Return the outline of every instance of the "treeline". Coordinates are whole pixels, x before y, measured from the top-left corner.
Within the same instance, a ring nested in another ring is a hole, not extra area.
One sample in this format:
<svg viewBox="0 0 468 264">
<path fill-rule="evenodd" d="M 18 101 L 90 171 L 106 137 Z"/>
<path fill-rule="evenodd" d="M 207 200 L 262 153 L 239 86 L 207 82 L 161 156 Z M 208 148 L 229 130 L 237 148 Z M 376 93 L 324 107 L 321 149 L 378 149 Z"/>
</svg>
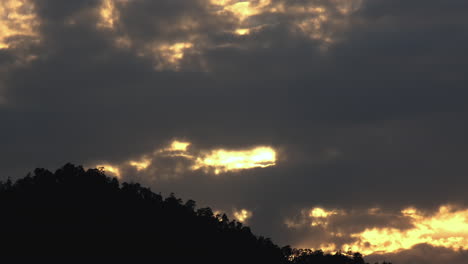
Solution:
<svg viewBox="0 0 468 264">
<path fill-rule="evenodd" d="M 8 180 L 0 183 L 0 218 L 1 250 L 3 255 L 32 256 L 39 255 L 62 256 L 100 256 L 109 259 L 120 260 L 130 257 L 133 261 L 139 259 L 154 263 L 214 263 L 323 264 L 366 264 L 360 253 L 325 254 L 321 251 L 302 250 L 276 246 L 269 238 L 254 235 L 248 227 L 234 220 L 230 221 L 226 215 L 214 215 L 210 208 L 197 208 L 194 200 L 184 202 L 172 194 L 165 198 L 136 183 L 119 183 L 117 179 L 108 177 L 99 169 L 84 169 L 80 166 L 68 164 L 53 173 L 45 169 L 37 169 L 31 174 L 14 182 Z"/>
</svg>

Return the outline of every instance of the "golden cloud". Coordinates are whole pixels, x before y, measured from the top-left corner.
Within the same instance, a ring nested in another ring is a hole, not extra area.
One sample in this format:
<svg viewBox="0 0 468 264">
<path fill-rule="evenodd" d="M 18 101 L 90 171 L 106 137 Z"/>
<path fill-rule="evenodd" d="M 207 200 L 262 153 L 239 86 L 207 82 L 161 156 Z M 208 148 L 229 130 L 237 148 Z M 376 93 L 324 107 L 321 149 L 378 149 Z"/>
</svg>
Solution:
<svg viewBox="0 0 468 264">
<path fill-rule="evenodd" d="M 115 7 L 114 0 L 103 0 L 99 9 L 100 20 L 98 24 L 99 27 L 113 29 L 117 20 L 118 20 L 119 16 L 118 12 Z"/>
<path fill-rule="evenodd" d="M 155 57 L 158 62 L 155 68 L 157 70 L 164 70 L 169 69 L 174 70 L 178 70 L 180 61 L 184 58 L 185 51 L 193 47 L 193 43 L 187 40 L 186 42 L 146 43 L 146 45 L 136 48 L 136 54 L 143 57 L 150 56 Z M 120 20 L 120 8 L 125 8 L 125 5 L 129 3 L 129 0 L 101 0 L 101 4 L 98 9 L 99 18 L 97 26 L 104 30 L 109 30 L 116 34 L 114 41 L 116 46 L 120 48 L 131 48 L 133 44 L 133 40 L 127 35 L 119 31 L 115 30 Z M 189 26 L 189 24 L 194 24 L 194 22 L 181 19 L 181 23 L 180 27 L 184 28 Z"/>
<path fill-rule="evenodd" d="M 217 7 L 217 14 L 223 14 L 228 13 L 234 16 L 238 21 L 238 26 L 233 32 L 238 35 L 247 35 L 253 32 L 255 28 L 261 28 L 268 25 L 267 21 L 263 26 L 258 26 L 258 20 L 256 25 L 249 25 L 248 19 L 254 16 L 265 14 L 274 14 L 288 16 L 290 21 L 294 25 L 301 31 L 312 39 L 323 41 L 325 44 L 333 42 L 335 32 L 324 26 L 329 24 L 335 27 L 344 28 L 350 15 L 359 10 L 362 5 L 362 0 L 330 0 L 328 5 L 323 5 L 315 2 L 288 3 L 284 1 L 258 0 L 248 0 L 244 1 L 232 0 L 210 0 L 211 4 Z"/>
<path fill-rule="evenodd" d="M 354 243 L 344 246 L 344 248 L 349 248 L 354 251 L 357 250 L 365 254 L 378 253 L 389 253 L 409 249 L 418 244 L 424 244 L 456 250 L 461 249 L 468 250 L 468 209 L 457 209 L 453 206 L 448 205 L 440 207 L 437 213 L 428 216 L 414 208 L 409 208 L 401 211 L 402 215 L 410 218 L 413 228 L 406 230 L 401 230 L 394 228 L 375 228 L 369 229 L 357 234 L 352 234 L 352 237 L 358 240 Z"/>
<path fill-rule="evenodd" d="M 302 211 L 300 221 L 288 219 L 285 222 L 288 228 L 296 229 L 299 228 L 319 228 L 325 233 L 324 240 L 316 247 L 329 252 L 342 251 L 347 251 L 360 252 L 366 255 L 375 254 L 396 253 L 401 251 L 410 249 L 419 244 L 425 244 L 437 247 L 441 247 L 453 250 L 468 250 L 468 209 L 462 209 L 449 205 L 445 205 L 440 207 L 436 213 L 430 214 L 425 213 L 415 208 L 407 208 L 401 211 L 397 214 L 385 214 L 381 208 L 372 208 L 365 211 L 365 213 L 353 211 L 348 212 L 341 210 L 328 210 L 318 207 Z M 370 218 L 378 216 L 403 220 L 409 223 L 409 228 L 394 227 L 390 224 L 386 227 L 371 227 L 358 232 L 347 233 L 343 230 L 354 230 L 337 226 L 338 222 L 343 223 L 349 215 L 350 218 L 357 214 Z M 348 243 L 340 244 L 335 241 L 344 241 L 343 238 L 347 241 L 354 241 Z"/>
<path fill-rule="evenodd" d="M 309 216 L 312 220 L 311 222 L 311 226 L 327 226 L 328 224 L 328 218 L 331 216 L 341 214 L 345 214 L 341 211 L 335 210 L 328 210 L 318 207 L 311 209 L 309 215 Z"/>
<path fill-rule="evenodd" d="M 169 151 L 173 152 L 176 151 L 187 152 L 188 147 L 192 144 L 189 142 L 185 142 L 176 140 L 174 141 L 173 141 L 169 147 L 165 149 L 165 151 Z"/>
<path fill-rule="evenodd" d="M 178 69 L 179 67 L 179 63 L 184 57 L 186 50 L 187 50 L 193 47 L 193 44 L 189 42 L 177 42 L 179 43 L 167 44 L 159 45 L 154 48 L 154 52 L 159 55 L 162 59 L 162 63 L 157 67 L 161 70 L 165 68 L 169 68 Z"/>
<path fill-rule="evenodd" d="M 130 161 L 129 164 L 137 169 L 137 171 L 141 171 L 147 169 L 151 164 L 151 160 L 147 158 L 142 158 L 141 160 L 137 161 Z"/>
<path fill-rule="evenodd" d="M 115 29 L 118 22 L 119 22 L 120 18 L 119 6 L 124 6 L 130 1 L 128 0 L 101 0 L 101 4 L 99 5 L 98 9 L 99 16 L 98 27 L 105 29 Z"/>
<path fill-rule="evenodd" d="M 285 20 L 287 24 L 291 26 L 291 30 L 322 43 L 323 48 L 334 42 L 338 39 L 339 33 L 347 27 L 350 16 L 362 6 L 362 0 L 330 0 L 328 4 L 322 4 L 315 1 L 303 1 L 297 2 L 262 0 L 205 0 L 206 13 L 213 18 L 226 21 L 225 28 L 218 28 L 214 34 L 228 32 L 234 35 L 242 36 L 255 34 L 267 28 L 272 27 Z M 139 4 L 128 0 L 102 0 L 97 13 L 99 17 L 97 27 L 113 33 L 116 47 L 132 50 L 137 56 L 150 58 L 154 59 L 154 69 L 158 71 L 168 70 L 177 71 L 181 70 L 183 59 L 189 54 L 203 54 L 201 49 L 228 46 L 232 44 L 242 45 L 242 43 L 233 43 L 227 38 L 225 43 L 215 43 L 203 28 L 212 27 L 211 23 L 213 19 L 206 20 L 200 19 L 194 15 L 175 17 L 171 23 L 164 26 L 164 31 L 172 35 L 177 35 L 177 39 L 160 39 L 156 37 L 142 42 L 133 38 L 131 32 L 126 32 L 118 25 L 122 22 L 120 13 L 130 4 Z M 201 59 L 199 66 L 205 70 L 209 70 L 209 66 Z M 270 17 L 278 16 L 278 20 L 270 19 Z M 269 15 L 269 19 L 264 19 L 263 15 Z"/>
<path fill-rule="evenodd" d="M 223 13 L 228 12 L 234 15 L 241 23 L 245 20 L 250 17 L 264 12 L 265 8 L 271 5 L 271 0 L 244 1 L 228 0 L 211 0 L 211 4 L 217 6 L 219 10 L 218 13 Z"/>
<path fill-rule="evenodd" d="M 328 218 L 329 216 L 338 214 L 338 211 L 336 210 L 332 210 L 328 211 L 322 208 L 318 207 L 311 209 L 309 216 L 313 218 Z"/>
<path fill-rule="evenodd" d="M 10 48 L 15 45 L 15 40 L 22 37 L 28 37 L 38 39 L 39 37 L 36 28 L 38 25 L 38 20 L 34 11 L 34 6 L 32 1 L 26 0 L 4 0 L 0 2 L 0 49 L 5 49 Z"/>
<path fill-rule="evenodd" d="M 151 166 L 156 166 L 155 163 L 159 158 L 181 158 L 187 161 L 187 163 L 178 163 L 172 172 L 177 174 L 184 173 L 188 171 L 193 171 L 202 170 L 207 173 L 213 173 L 217 175 L 223 173 L 258 168 L 264 168 L 276 165 L 276 152 L 272 147 L 266 146 L 255 147 L 242 150 L 236 150 L 216 149 L 198 152 L 192 151 L 189 147 L 193 144 L 190 142 L 174 140 L 167 147 L 159 149 L 148 155 L 144 155 L 139 159 L 132 159 L 118 165 L 114 164 L 106 163 L 93 167 L 101 168 L 105 171 L 117 177 L 121 177 L 121 171 L 130 168 L 135 169 L 139 172 L 146 170 Z M 157 173 L 158 168 L 154 168 L 150 173 Z"/>
<path fill-rule="evenodd" d="M 219 174 L 225 172 L 256 168 L 264 168 L 276 165 L 276 152 L 273 148 L 266 146 L 262 146 L 244 150 L 234 150 L 216 149 L 211 151 L 196 158 L 193 170 L 203 169 L 214 170 L 215 174 Z"/>
</svg>

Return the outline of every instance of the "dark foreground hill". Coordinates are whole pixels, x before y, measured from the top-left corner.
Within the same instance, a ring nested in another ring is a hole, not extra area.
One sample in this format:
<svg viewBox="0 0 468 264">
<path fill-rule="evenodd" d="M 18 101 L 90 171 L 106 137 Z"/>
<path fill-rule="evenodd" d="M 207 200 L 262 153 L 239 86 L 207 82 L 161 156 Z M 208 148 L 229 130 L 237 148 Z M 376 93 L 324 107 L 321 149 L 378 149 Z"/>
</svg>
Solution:
<svg viewBox="0 0 468 264">
<path fill-rule="evenodd" d="M 309 264 L 364 264 L 361 254 L 347 255 L 338 254 L 328 255 L 318 252 L 296 250 L 286 247 L 280 248 L 267 238 L 254 236 L 249 228 L 236 221 L 231 221 L 224 215 L 215 217 L 210 208 L 197 209 L 194 201 L 190 200 L 184 203 L 173 195 L 165 198 L 136 183 L 120 183 L 114 178 L 106 177 L 102 170 L 94 169 L 85 170 L 81 167 L 68 164 L 54 173 L 44 169 L 36 169 L 33 175 L 29 175 L 13 183 L 9 180 L 0 184 L 0 221 L 1 251 L 2 255 L 32 256 L 37 255 L 68 256 L 104 256 L 110 259 L 121 260 L 127 256 L 150 263 L 228 263 Z"/>
</svg>

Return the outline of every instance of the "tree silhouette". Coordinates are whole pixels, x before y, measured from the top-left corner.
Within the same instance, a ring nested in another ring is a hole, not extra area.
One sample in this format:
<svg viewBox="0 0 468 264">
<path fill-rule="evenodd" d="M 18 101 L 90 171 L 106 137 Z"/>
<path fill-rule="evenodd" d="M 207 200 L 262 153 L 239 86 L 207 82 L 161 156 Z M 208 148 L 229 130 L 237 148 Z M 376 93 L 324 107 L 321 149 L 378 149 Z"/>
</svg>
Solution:
<svg viewBox="0 0 468 264">
<path fill-rule="evenodd" d="M 276 245 L 268 238 L 255 236 L 248 227 L 237 221 L 230 221 L 226 215 L 214 215 L 210 208 L 196 208 L 196 202 L 192 200 L 184 202 L 173 194 L 166 198 L 137 183 L 119 183 L 117 179 L 108 177 L 99 169 L 84 170 L 81 166 L 67 164 L 53 173 L 44 169 L 39 169 L 14 183 L 10 180 L 0 183 L 0 206 L 1 212 L 0 223 L 2 240 L 0 249 L 4 255 L 100 256 L 117 261 L 130 256 L 132 261 L 139 260 L 156 263 L 233 263 L 304 264 L 308 263 L 365 264 L 361 255 L 347 256 L 339 254 L 326 255 L 319 251 L 292 249 L 288 246 L 281 248 Z"/>
</svg>

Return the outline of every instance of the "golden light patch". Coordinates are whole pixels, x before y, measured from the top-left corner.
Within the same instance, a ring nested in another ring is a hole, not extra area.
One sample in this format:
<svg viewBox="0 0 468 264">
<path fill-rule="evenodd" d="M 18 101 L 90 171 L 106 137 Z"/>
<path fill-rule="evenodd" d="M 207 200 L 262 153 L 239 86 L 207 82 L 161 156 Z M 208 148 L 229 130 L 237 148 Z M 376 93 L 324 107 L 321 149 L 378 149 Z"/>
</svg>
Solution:
<svg viewBox="0 0 468 264">
<path fill-rule="evenodd" d="M 253 215 L 254 214 L 250 211 L 246 209 L 242 209 L 240 210 L 234 210 L 233 214 L 235 219 L 239 222 L 244 223 L 246 223 L 250 217 L 251 218 Z"/>
<path fill-rule="evenodd" d="M 241 22 L 250 17 L 261 13 L 263 9 L 271 3 L 271 0 L 261 0 L 256 3 L 249 1 L 244 1 L 235 3 L 231 5 L 224 6 L 224 10 L 231 12 L 238 18 L 239 18 Z"/>
<path fill-rule="evenodd" d="M 312 220 L 310 224 L 310 225 L 314 227 L 317 226 L 327 226 L 328 224 L 328 218 L 331 216 L 340 214 L 344 214 L 343 212 L 336 210 L 328 210 L 318 207 L 311 209 L 309 213 L 309 216 Z"/>
<path fill-rule="evenodd" d="M 314 228 L 320 228 L 327 233 L 328 241 L 324 241 L 317 247 L 311 249 L 315 250 L 320 249 L 327 252 L 349 252 L 347 251 L 359 252 L 366 255 L 377 254 L 395 253 L 404 250 L 408 250 L 419 244 L 423 244 L 450 249 L 455 251 L 460 250 L 468 250 L 468 209 L 463 209 L 450 205 L 440 206 L 438 211 L 432 214 L 425 213 L 413 207 L 407 208 L 396 214 L 383 212 L 381 208 L 376 207 L 360 211 L 329 210 L 318 207 L 306 210 L 302 210 L 299 218 L 286 219 L 285 224 L 288 228 L 295 229 L 300 229 L 308 226 Z M 391 217 L 410 224 L 408 229 L 401 229 L 393 227 L 377 228 L 370 228 L 358 233 L 343 233 L 347 228 L 341 228 L 339 223 L 343 223 L 344 218 L 339 218 L 338 222 L 334 222 L 333 216 L 338 216 L 355 215 L 363 216 L 367 214 L 370 217 Z M 354 242 L 346 244 L 338 244 L 332 241 L 342 241 L 343 238 Z M 301 244 L 300 247 L 307 248 L 307 244 Z M 330 226 L 329 223 L 335 223 Z"/>
<path fill-rule="evenodd" d="M 214 216 L 221 215 L 223 214 L 223 212 L 219 210 L 214 210 L 213 213 Z"/>
<path fill-rule="evenodd" d="M 160 48 L 162 55 L 165 58 L 170 62 L 175 64 L 176 63 L 184 57 L 184 50 L 193 47 L 193 44 L 185 42 L 181 42 L 183 43 L 178 43 L 171 45 L 162 45 Z"/>
<path fill-rule="evenodd" d="M 329 216 L 338 214 L 337 211 L 333 210 L 332 211 L 328 211 L 322 208 L 321 208 L 318 207 L 311 210 L 309 215 L 312 217 L 319 218 L 324 218 L 329 217 Z"/>
<path fill-rule="evenodd" d="M 165 148 L 155 151 L 155 154 L 162 154 L 163 156 L 170 157 L 182 157 L 190 160 L 194 160 L 195 158 L 193 155 L 188 152 L 188 149 L 191 144 L 190 142 L 186 142 L 175 140 L 166 148 Z"/>
<path fill-rule="evenodd" d="M 359 251 L 365 254 L 396 252 L 400 250 L 409 249 L 418 244 L 425 243 L 433 246 L 449 248 L 454 250 L 463 249 L 468 249 L 468 209 L 464 210 L 458 210 L 451 206 L 441 206 L 436 214 L 429 216 L 424 215 L 416 209 L 412 208 L 405 209 L 401 213 L 405 216 L 409 217 L 414 227 L 407 230 L 401 230 L 393 228 L 378 228 L 368 229 L 361 233 L 351 235 L 359 240 L 355 243 L 343 246 L 355 251 Z"/>
<path fill-rule="evenodd" d="M 312 39 L 321 41 L 325 44 L 334 42 L 336 31 L 344 28 L 350 15 L 362 6 L 362 0 L 330 0 L 330 5 L 322 5 L 312 2 L 293 3 L 287 5 L 282 2 L 274 2 L 270 0 L 261 0 L 257 1 L 253 0 L 246 1 L 230 0 L 210 0 L 212 5 L 218 7 L 218 14 L 230 14 L 238 20 L 237 28 L 232 32 L 237 35 L 247 35 L 252 33 L 254 27 L 258 27 L 259 20 L 254 26 L 248 21 L 251 17 L 262 14 L 283 14 L 291 17 L 291 24 L 295 25 L 299 30 Z M 259 27 L 262 28 L 271 24 L 266 22 Z"/>
<path fill-rule="evenodd" d="M 162 167 L 171 172 L 163 177 L 179 177 L 187 172 L 201 169 L 207 173 L 212 173 L 219 174 L 231 171 L 235 171 L 256 168 L 263 168 L 276 165 L 276 153 L 274 149 L 270 147 L 258 147 L 246 150 L 240 150 L 232 151 L 221 149 L 217 149 L 210 151 L 197 151 L 190 148 L 192 142 L 174 140 L 166 147 L 156 149 L 154 152 L 144 154 L 141 159 L 130 159 L 119 164 L 113 165 L 107 163 L 95 166 L 117 177 L 121 178 L 121 171 L 126 171 L 129 169 L 134 169 L 148 173 L 153 173 L 161 171 L 157 164 L 162 164 L 158 161 L 167 161 L 167 159 L 179 159 L 173 165 L 172 169 Z M 154 167 L 149 170 L 150 165 Z"/>
<path fill-rule="evenodd" d="M 382 228 L 369 228 L 359 233 L 344 234 L 330 230 L 329 235 L 335 238 L 347 237 L 351 239 L 355 239 L 355 242 L 338 246 L 333 243 L 322 243 L 319 248 L 327 252 L 346 251 L 360 252 L 366 255 L 392 253 L 410 249 L 419 244 L 426 244 L 438 247 L 442 247 L 454 250 L 468 250 L 468 209 L 458 209 L 449 205 L 440 207 L 436 213 L 431 215 L 425 214 L 415 208 L 408 208 L 401 211 L 399 216 L 408 218 L 413 227 L 404 230 L 392 227 Z M 335 210 L 329 211 L 322 208 L 315 208 L 310 211 L 309 216 L 311 220 L 310 226 L 314 227 L 319 226 L 327 228 L 329 217 L 336 214 L 345 215 L 345 212 Z M 284 223 L 290 228 L 300 228 L 304 226 L 305 222 L 297 222 L 292 220 L 288 220 Z M 380 208 L 372 208 L 366 211 L 370 215 L 385 215 Z"/>
<path fill-rule="evenodd" d="M 250 29 L 237 29 L 235 32 L 235 34 L 240 35 L 246 35 L 250 34 Z"/>
<path fill-rule="evenodd" d="M 247 1 L 225 0 L 211 0 L 211 4 L 217 6 L 221 9 L 220 12 L 229 12 L 233 14 L 237 18 L 242 21 L 248 18 L 248 17 L 262 13 L 262 10 L 266 7 L 271 4 L 271 0 Z"/>
<path fill-rule="evenodd" d="M 96 168 L 99 169 L 103 170 L 106 173 L 110 173 L 111 175 L 116 177 L 119 178 L 121 177 L 120 169 L 118 167 L 107 164 L 103 164 L 101 165 L 97 165 Z"/>
<path fill-rule="evenodd" d="M 276 153 L 273 148 L 264 146 L 266 147 L 258 147 L 246 150 L 226 150 L 222 149 L 214 150 L 202 156 L 197 158 L 193 167 L 194 170 L 201 169 L 213 169 L 216 175 L 223 172 L 236 171 L 245 169 L 260 168 L 264 168 L 276 165 Z"/>
<path fill-rule="evenodd" d="M 100 27 L 107 28 L 114 28 L 115 23 L 118 18 L 118 14 L 116 8 L 115 9 L 115 4 L 113 0 L 103 0 L 101 4 L 101 6 L 99 12 L 101 20 L 99 24 Z"/>
<path fill-rule="evenodd" d="M 180 151 L 184 152 L 188 150 L 186 149 L 192 144 L 189 142 L 184 142 L 175 140 L 175 141 L 172 142 L 169 148 L 165 149 L 168 151 Z"/>
<path fill-rule="evenodd" d="M 101 4 L 99 6 L 97 11 L 99 17 L 97 25 L 98 29 L 110 31 L 114 33 L 114 45 L 118 48 L 125 49 L 129 49 L 133 47 L 133 41 L 128 34 L 121 32 L 117 31 L 116 28 L 120 20 L 120 15 L 119 8 L 129 2 L 129 0 L 101 0 Z"/>
<path fill-rule="evenodd" d="M 151 164 L 151 160 L 149 159 L 143 158 L 142 160 L 138 161 L 130 161 L 129 164 L 137 169 L 137 171 L 141 171 L 147 169 Z"/>
<path fill-rule="evenodd" d="M 34 11 L 34 7 L 33 2 L 26 0 L 4 0 L 0 2 L 0 49 L 4 49 L 11 48 L 16 37 L 25 37 L 23 36 L 38 38 L 38 35 L 35 28 L 38 26 L 38 21 Z"/>
<path fill-rule="evenodd" d="M 169 69 L 178 70 L 180 61 L 184 58 L 186 51 L 187 50 L 193 47 L 193 44 L 189 42 L 181 42 L 173 44 L 166 44 L 154 46 L 152 49 L 154 54 L 157 54 L 161 59 L 161 63 L 157 67 L 158 70 Z"/>
<path fill-rule="evenodd" d="M 244 1 L 228 0 L 211 0 L 211 4 L 219 8 L 218 14 L 228 13 L 233 15 L 234 17 L 238 19 L 239 28 L 233 31 L 236 35 L 246 35 L 251 33 L 250 29 L 245 27 L 241 27 L 244 22 L 249 18 L 256 15 L 261 14 L 267 11 L 267 7 L 273 4 L 271 0 Z"/>
<path fill-rule="evenodd" d="M 101 4 L 99 7 L 99 18 L 98 27 L 104 28 L 107 29 L 114 29 L 116 26 L 120 18 L 120 14 L 118 8 L 117 9 L 117 4 L 124 4 L 128 3 L 128 0 L 101 0 Z"/>
</svg>

